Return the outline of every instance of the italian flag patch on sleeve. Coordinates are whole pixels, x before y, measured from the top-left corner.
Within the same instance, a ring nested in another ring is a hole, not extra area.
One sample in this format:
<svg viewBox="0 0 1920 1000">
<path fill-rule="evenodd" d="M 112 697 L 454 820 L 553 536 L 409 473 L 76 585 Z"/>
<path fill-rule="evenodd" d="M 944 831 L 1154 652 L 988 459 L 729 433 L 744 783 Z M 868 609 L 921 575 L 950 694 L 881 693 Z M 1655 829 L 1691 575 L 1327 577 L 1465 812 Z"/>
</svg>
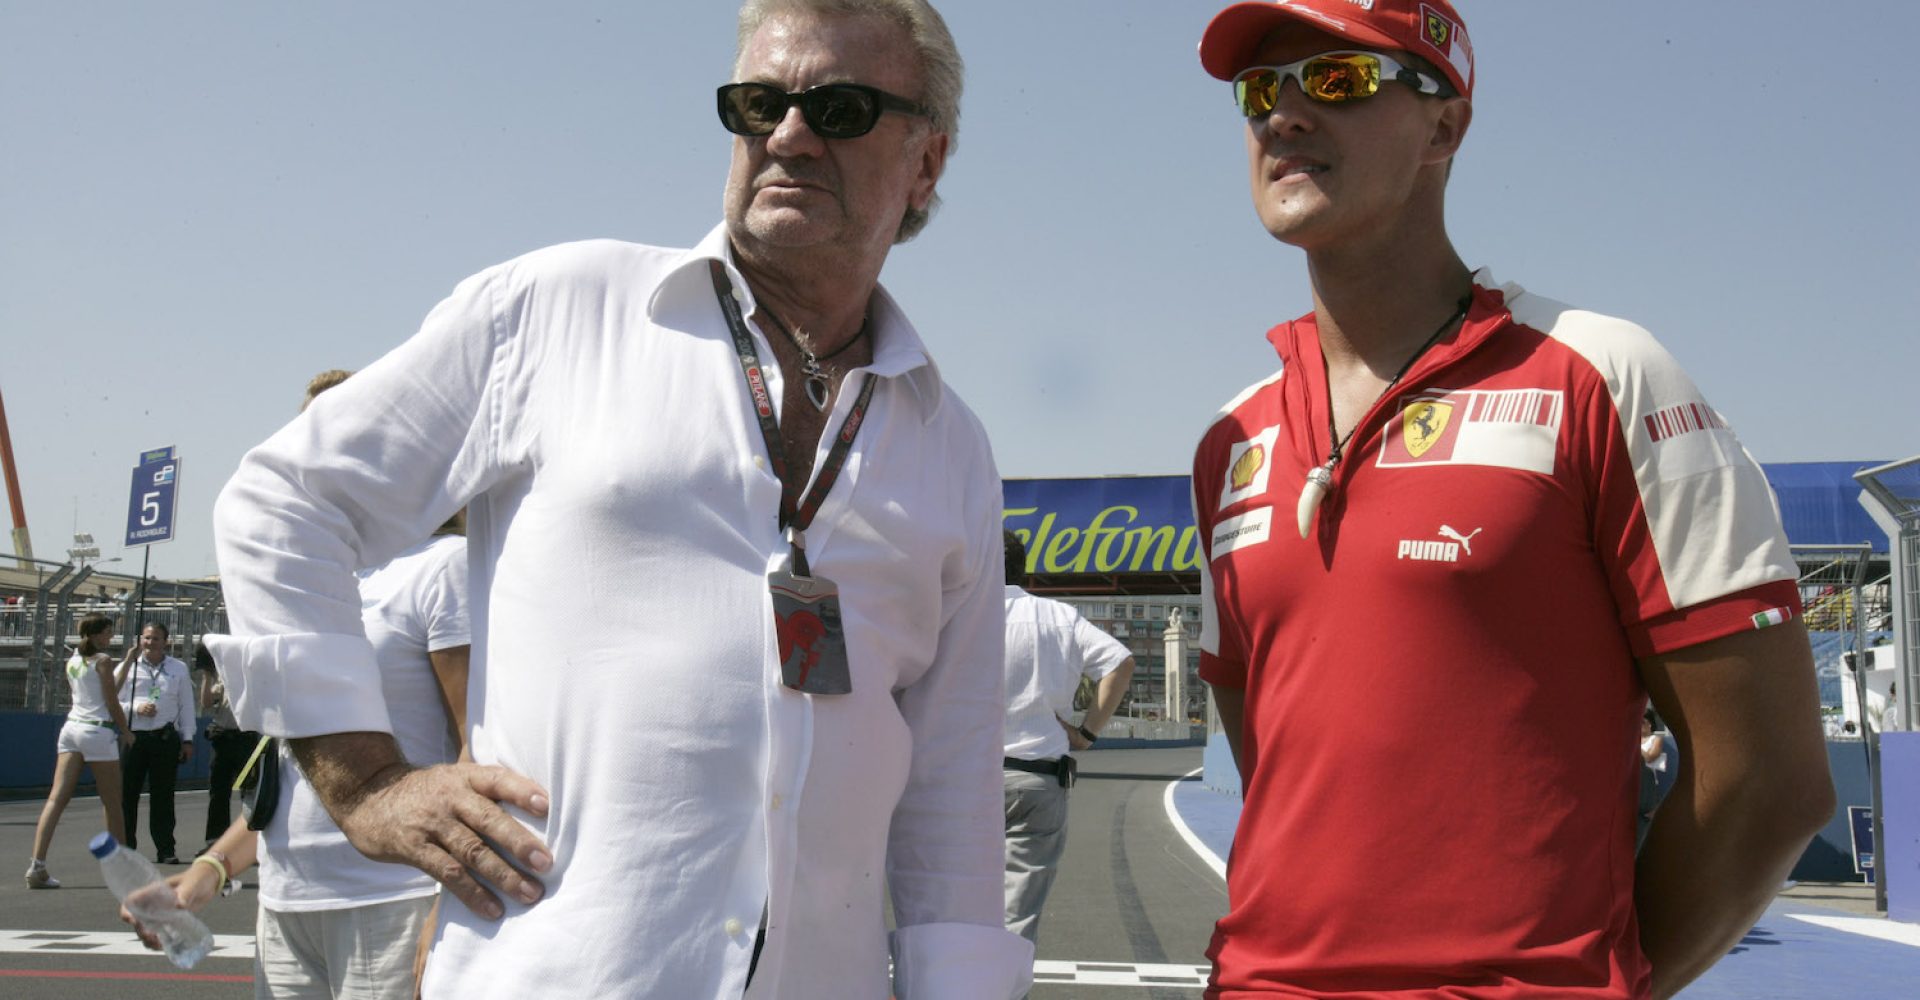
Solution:
<svg viewBox="0 0 1920 1000">
<path fill-rule="evenodd" d="M 1755 629 L 1762 629 L 1781 624 L 1790 619 L 1791 615 L 1790 609 L 1783 607 L 1777 607 L 1752 615 L 1752 622 Z"/>
</svg>

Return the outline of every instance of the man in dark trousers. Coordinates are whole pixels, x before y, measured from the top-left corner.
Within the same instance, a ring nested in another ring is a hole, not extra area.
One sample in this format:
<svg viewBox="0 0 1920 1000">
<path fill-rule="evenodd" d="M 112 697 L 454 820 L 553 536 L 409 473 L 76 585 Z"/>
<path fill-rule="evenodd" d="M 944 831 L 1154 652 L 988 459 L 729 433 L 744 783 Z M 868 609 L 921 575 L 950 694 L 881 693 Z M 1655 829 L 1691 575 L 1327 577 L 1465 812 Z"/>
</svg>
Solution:
<svg viewBox="0 0 1920 1000">
<path fill-rule="evenodd" d="M 149 829 L 158 863 L 179 864 L 175 844 L 174 791 L 178 767 L 191 759 L 196 728 L 195 697 L 185 663 L 167 654 L 170 633 L 164 624 L 148 622 L 139 637 L 140 655 L 135 659 L 119 697 L 127 707 L 135 742 L 123 752 L 123 800 L 128 849 L 137 848 L 139 798 L 144 787 L 152 789 Z"/>
</svg>

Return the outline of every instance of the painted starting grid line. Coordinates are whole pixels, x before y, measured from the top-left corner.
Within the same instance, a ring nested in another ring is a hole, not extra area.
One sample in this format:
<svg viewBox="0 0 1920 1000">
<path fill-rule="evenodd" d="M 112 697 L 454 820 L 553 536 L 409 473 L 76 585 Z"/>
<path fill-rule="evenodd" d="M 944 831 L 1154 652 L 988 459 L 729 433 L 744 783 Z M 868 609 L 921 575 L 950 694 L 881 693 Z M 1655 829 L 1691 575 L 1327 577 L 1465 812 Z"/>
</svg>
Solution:
<svg viewBox="0 0 1920 1000">
<path fill-rule="evenodd" d="M 146 949 L 131 931 L 88 932 L 38 930 L 0 930 L 0 953 L 49 955 L 54 954 L 74 954 L 120 956 L 151 956 L 165 963 L 164 955 Z M 254 954 L 254 939 L 252 935 L 215 935 L 215 946 L 208 959 L 238 959 L 251 962 Z"/>
<path fill-rule="evenodd" d="M 1210 967 L 1202 966 L 1162 964 L 1140 964 L 1038 960 L 1034 968 L 1034 985 L 1063 984 L 1133 987 L 1176 987 L 1203 988 L 1207 985 Z"/>
<path fill-rule="evenodd" d="M 1063 984 L 1132 987 L 1179 987 L 1202 988 L 1207 984 L 1208 966 L 1108 963 L 1044 960 L 1035 962 L 1035 984 Z M 0 953 L 48 955 L 53 954 L 76 954 L 108 956 L 148 956 L 164 963 L 163 955 L 145 949 L 130 932 L 93 932 L 0 930 Z M 253 961 L 254 940 L 251 935 L 215 935 L 216 948 L 208 958 Z"/>
<path fill-rule="evenodd" d="M 1127 987 L 1170 987 L 1205 988 L 1210 970 L 1207 966 L 1160 964 L 1139 964 L 1042 960 L 1035 962 L 1034 983 Z M 120 956 L 148 956 L 163 962 L 163 956 L 145 949 L 129 931 L 95 932 L 0 930 L 0 953 L 29 954 L 74 954 Z M 1836 930 L 1920 948 L 1920 927 L 1878 919 L 1790 913 L 1792 919 Z M 252 961 L 254 945 L 252 935 L 215 935 L 216 947 L 208 958 Z"/>
</svg>

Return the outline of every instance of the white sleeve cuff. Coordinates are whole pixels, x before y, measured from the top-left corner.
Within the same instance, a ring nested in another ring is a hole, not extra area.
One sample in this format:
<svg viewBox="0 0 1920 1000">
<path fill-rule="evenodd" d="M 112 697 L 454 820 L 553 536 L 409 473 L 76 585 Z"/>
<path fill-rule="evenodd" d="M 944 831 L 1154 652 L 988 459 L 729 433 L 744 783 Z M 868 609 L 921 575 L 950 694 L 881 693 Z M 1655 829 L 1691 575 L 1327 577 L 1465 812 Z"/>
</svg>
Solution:
<svg viewBox="0 0 1920 1000">
<path fill-rule="evenodd" d="M 235 717 L 242 729 L 282 738 L 298 738 L 347 732 L 393 732 L 371 643 L 359 635 L 306 633 L 241 637 L 207 633 L 202 638 L 219 667 Z"/>
<path fill-rule="evenodd" d="M 896 930 L 891 936 L 894 965 L 894 989 L 896 1000 L 1017 1000 L 1025 995 L 1032 983 L 1034 946 L 1024 938 L 999 927 L 947 922 L 914 925 Z"/>
</svg>

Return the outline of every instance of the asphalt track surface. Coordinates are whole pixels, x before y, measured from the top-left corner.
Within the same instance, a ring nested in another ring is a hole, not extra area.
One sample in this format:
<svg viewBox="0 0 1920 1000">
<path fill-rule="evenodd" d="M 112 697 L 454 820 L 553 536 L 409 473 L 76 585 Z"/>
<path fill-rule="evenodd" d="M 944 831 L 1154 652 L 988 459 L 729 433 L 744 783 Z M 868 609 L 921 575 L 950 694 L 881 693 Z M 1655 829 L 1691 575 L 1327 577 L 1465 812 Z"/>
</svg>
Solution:
<svg viewBox="0 0 1920 1000">
<path fill-rule="evenodd" d="M 1200 997 L 1206 940 L 1226 901 L 1223 882 L 1179 834 L 1163 808 L 1167 783 L 1199 767 L 1199 748 L 1169 750 L 1113 750 L 1083 754 L 1080 785 L 1071 794 L 1067 855 L 1042 920 L 1038 967 L 1042 981 L 1031 994 L 1032 1000 L 1185 1000 Z M 97 798 L 77 798 L 62 819 L 48 862 L 64 889 L 29 892 L 22 878 L 41 801 L 0 801 L 0 858 L 10 858 L 0 890 L 0 998 L 14 1000 L 127 1000 L 131 998 L 218 1000 L 251 997 L 252 940 L 255 899 L 251 885 L 233 898 L 213 901 L 203 914 L 220 947 L 189 973 L 173 968 L 164 958 L 144 951 L 116 917 L 116 907 L 84 845 L 104 825 Z M 205 791 L 178 794 L 176 833 L 183 858 L 200 846 L 207 799 Z"/>
<path fill-rule="evenodd" d="M 1095 751 L 1081 755 L 1080 783 L 1071 794 L 1067 853 L 1042 919 L 1033 1000 L 1188 1000 L 1202 996 L 1207 938 L 1226 905 L 1225 886 L 1216 868 L 1230 841 L 1237 803 L 1187 778 L 1201 766 L 1199 748 Z M 254 889 L 212 903 L 204 914 L 221 947 L 195 969 L 184 973 L 141 947 L 118 921 L 114 905 L 84 844 L 102 823 L 97 799 L 81 797 L 68 809 L 48 861 L 66 889 L 29 892 L 21 880 L 41 802 L 0 801 L 0 854 L 12 866 L 0 883 L 0 998 L 7 1000 L 125 1000 L 129 998 L 250 998 Z M 1920 928 L 1871 915 L 1871 891 L 1859 886 L 1802 886 L 1784 893 L 1726 959 L 1681 995 L 1682 1000 L 1870 1000 L 1920 997 Z M 178 840 L 183 853 L 200 846 L 207 794 L 182 792 L 178 799 Z"/>
</svg>

